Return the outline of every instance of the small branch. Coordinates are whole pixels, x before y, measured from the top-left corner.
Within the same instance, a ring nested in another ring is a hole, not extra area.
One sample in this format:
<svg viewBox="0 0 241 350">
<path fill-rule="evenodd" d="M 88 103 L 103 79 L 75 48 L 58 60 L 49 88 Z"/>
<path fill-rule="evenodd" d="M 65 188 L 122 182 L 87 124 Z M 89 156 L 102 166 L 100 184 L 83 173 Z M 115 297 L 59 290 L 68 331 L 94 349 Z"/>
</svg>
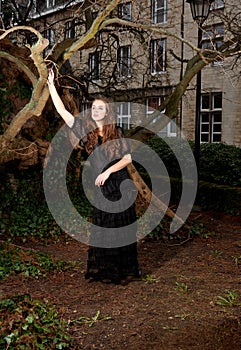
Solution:
<svg viewBox="0 0 241 350">
<path fill-rule="evenodd" d="M 101 24 L 106 17 L 110 14 L 113 9 L 115 9 L 120 2 L 120 0 L 113 0 L 109 2 L 109 4 L 103 9 L 105 10 L 101 11 L 93 22 L 92 25 L 85 35 L 71 45 L 65 52 L 63 56 L 64 61 L 65 61 L 71 57 L 73 53 L 82 48 L 92 39 L 94 38 L 94 37 L 100 29 L 101 28 Z"/>
<path fill-rule="evenodd" d="M 112 18 L 104 21 L 100 27 L 100 30 L 108 26 L 118 24 L 124 26 L 130 27 L 137 28 L 161 34 L 177 39 L 181 42 L 182 42 L 194 50 L 194 51 L 199 52 L 200 50 L 199 48 L 183 38 L 176 34 L 164 29 L 162 25 L 154 25 L 156 26 L 139 23 L 135 23 L 130 21 L 123 20 L 119 18 Z"/>
</svg>

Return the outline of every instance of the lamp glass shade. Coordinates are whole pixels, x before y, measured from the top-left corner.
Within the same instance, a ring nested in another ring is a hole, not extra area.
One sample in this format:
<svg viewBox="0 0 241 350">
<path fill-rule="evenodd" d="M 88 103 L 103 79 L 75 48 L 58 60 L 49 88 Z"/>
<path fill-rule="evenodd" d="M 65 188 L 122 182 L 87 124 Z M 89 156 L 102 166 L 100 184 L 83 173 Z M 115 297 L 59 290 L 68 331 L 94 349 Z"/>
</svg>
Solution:
<svg viewBox="0 0 241 350">
<path fill-rule="evenodd" d="M 191 8 L 192 16 L 195 21 L 200 22 L 202 23 L 208 16 L 210 10 L 210 6 L 213 1 L 214 0 L 187 0 L 187 3 L 189 3 Z"/>
</svg>

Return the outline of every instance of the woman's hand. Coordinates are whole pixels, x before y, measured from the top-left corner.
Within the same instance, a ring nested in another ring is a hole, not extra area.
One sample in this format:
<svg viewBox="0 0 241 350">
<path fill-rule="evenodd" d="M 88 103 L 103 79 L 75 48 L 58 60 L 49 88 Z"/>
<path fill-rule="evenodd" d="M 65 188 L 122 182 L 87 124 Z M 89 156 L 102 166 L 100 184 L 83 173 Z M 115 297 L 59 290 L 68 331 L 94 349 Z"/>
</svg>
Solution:
<svg viewBox="0 0 241 350">
<path fill-rule="evenodd" d="M 103 186 L 105 182 L 109 177 L 110 176 L 110 172 L 108 170 L 108 169 L 99 175 L 97 177 L 95 181 L 95 185 L 98 186 Z"/>
<path fill-rule="evenodd" d="M 47 71 L 49 72 L 47 82 L 48 85 L 53 85 L 54 83 L 54 72 L 52 68 L 51 68 Z"/>
<path fill-rule="evenodd" d="M 106 180 L 109 178 L 110 174 L 111 174 L 124 168 L 129 164 L 132 162 L 131 156 L 132 155 L 128 154 L 124 156 L 123 157 L 123 158 L 118 161 L 118 162 L 111 166 L 97 177 L 95 181 L 95 185 L 98 186 L 103 186 Z"/>
<path fill-rule="evenodd" d="M 51 68 L 47 71 L 49 72 L 47 82 L 49 89 L 50 94 L 54 105 L 56 109 L 59 114 L 64 120 L 67 125 L 71 128 L 73 126 L 74 122 L 74 116 L 67 110 L 66 109 L 58 93 L 54 84 L 54 72 L 52 68 Z"/>
</svg>

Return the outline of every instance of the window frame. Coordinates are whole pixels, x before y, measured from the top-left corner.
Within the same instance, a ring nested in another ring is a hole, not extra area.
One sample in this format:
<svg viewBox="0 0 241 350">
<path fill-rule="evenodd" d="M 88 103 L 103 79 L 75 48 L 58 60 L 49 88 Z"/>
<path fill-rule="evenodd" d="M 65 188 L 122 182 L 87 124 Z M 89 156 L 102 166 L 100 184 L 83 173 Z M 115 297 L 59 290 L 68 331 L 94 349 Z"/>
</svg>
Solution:
<svg viewBox="0 0 241 350">
<path fill-rule="evenodd" d="M 33 2 L 33 6 L 32 11 L 33 13 L 37 13 L 42 12 L 46 10 L 46 3 L 40 5 L 39 3 L 38 5 L 38 0 L 34 0 Z"/>
<path fill-rule="evenodd" d="M 151 73 L 152 75 L 165 73 L 166 72 L 167 58 L 167 40 L 166 38 L 162 38 L 160 39 L 154 39 L 150 41 L 150 67 Z M 159 57 L 158 52 L 159 48 L 162 48 L 162 53 Z M 161 65 L 160 62 L 160 58 L 161 60 Z"/>
<path fill-rule="evenodd" d="M 127 101 L 129 102 L 121 102 L 118 104 L 117 111 L 117 125 L 121 127 L 125 130 L 129 130 L 131 127 L 131 102 Z M 127 115 L 124 110 L 125 106 L 127 106 Z M 123 122 L 123 120 L 127 120 L 127 123 Z"/>
<path fill-rule="evenodd" d="M 161 104 L 165 97 L 166 96 L 151 96 L 146 98 L 146 104 L 145 102 L 146 108 L 146 118 L 148 118 Z M 158 134 L 164 135 L 167 137 L 175 137 L 177 136 L 176 119 L 175 117 L 172 121 L 171 119 L 170 121 Z M 156 102 L 157 108 L 150 106 L 150 100 L 153 100 L 156 99 L 157 103 Z M 175 131 L 173 131 L 173 126 L 175 126 Z M 160 112 L 161 114 L 166 112 L 162 111 L 164 112 Z M 155 122 L 155 118 L 154 121 L 152 122 Z"/>
<path fill-rule="evenodd" d="M 125 78 L 123 77 L 130 78 L 131 76 L 131 45 L 123 45 L 118 48 L 118 52 L 117 57 L 119 72 L 119 76 Z M 126 50 L 127 54 L 125 57 L 125 53 L 124 50 Z"/>
<path fill-rule="evenodd" d="M 168 1 L 166 0 L 160 0 L 163 1 L 163 6 L 158 6 L 158 1 L 161 1 L 159 0 L 153 0 L 151 1 L 152 17 L 152 21 L 154 24 L 158 24 L 163 23 L 161 24 L 167 23 L 168 7 Z M 161 20 L 160 21 L 158 17 L 160 16 L 160 14 L 163 19 Z"/>
<path fill-rule="evenodd" d="M 211 4 L 210 9 L 210 11 L 222 9 L 225 7 L 224 1 L 222 0 L 213 0 L 215 1 Z"/>
<path fill-rule="evenodd" d="M 200 119 L 200 142 L 203 143 L 217 143 L 222 141 L 222 109 L 223 111 L 222 104 L 222 92 L 211 92 L 209 93 L 205 93 L 201 94 L 201 98 Z M 209 104 L 208 108 L 203 108 L 203 98 L 208 95 L 209 100 Z M 221 107 L 215 107 L 215 97 L 217 96 L 220 95 L 221 99 Z M 214 126 L 216 125 L 220 125 L 220 131 L 214 131 Z M 213 140 L 215 135 L 220 135 L 220 139 L 217 141 Z M 219 113 L 221 121 L 215 121 L 215 118 Z M 208 124 L 208 128 L 205 132 L 201 130 L 206 129 L 202 127 Z M 204 121 L 203 122 L 204 116 L 208 116 L 208 120 Z M 201 137 L 208 134 L 208 137 L 205 141 L 204 138 Z"/>
<path fill-rule="evenodd" d="M 218 50 L 220 46 L 215 45 L 218 41 L 222 41 L 223 43 L 225 32 L 225 30 L 224 23 L 216 23 L 209 26 L 205 26 L 203 31 L 202 40 L 202 48 L 207 49 L 209 49 L 211 46 L 211 49 L 216 48 L 214 49 Z M 217 30 L 218 28 L 222 28 L 222 30 Z M 203 45 L 206 43 L 208 45 Z"/>
<path fill-rule="evenodd" d="M 99 50 L 89 53 L 88 65 L 89 67 L 90 78 L 95 81 L 101 79 L 101 52 L 102 51 Z"/>
<path fill-rule="evenodd" d="M 56 0 L 46 0 L 46 9 L 53 8 L 56 4 Z"/>
<path fill-rule="evenodd" d="M 65 39 L 74 39 L 76 36 L 76 21 L 74 18 L 73 20 L 67 21 L 65 24 Z"/>
<path fill-rule="evenodd" d="M 131 21 L 132 19 L 132 3 L 131 1 L 127 1 L 129 2 L 119 4 L 118 7 L 118 17 L 122 19 L 127 21 Z M 125 14 L 125 11 L 127 9 L 129 10 L 127 10 Z"/>
<path fill-rule="evenodd" d="M 47 50 L 48 50 L 52 49 L 55 44 L 55 32 L 53 28 L 49 28 L 47 29 L 46 29 L 45 33 L 45 37 L 49 40 L 49 44 L 47 48 Z"/>
<path fill-rule="evenodd" d="M 44 15 L 45 14 L 53 13 L 57 11 L 66 7 L 67 6 L 64 2 L 63 0 L 62 1 L 58 0 L 51 0 L 41 1 L 41 3 L 38 3 L 39 0 L 34 0 L 32 9 L 30 13 L 31 13 L 31 17 L 34 19 L 38 18 Z"/>
</svg>

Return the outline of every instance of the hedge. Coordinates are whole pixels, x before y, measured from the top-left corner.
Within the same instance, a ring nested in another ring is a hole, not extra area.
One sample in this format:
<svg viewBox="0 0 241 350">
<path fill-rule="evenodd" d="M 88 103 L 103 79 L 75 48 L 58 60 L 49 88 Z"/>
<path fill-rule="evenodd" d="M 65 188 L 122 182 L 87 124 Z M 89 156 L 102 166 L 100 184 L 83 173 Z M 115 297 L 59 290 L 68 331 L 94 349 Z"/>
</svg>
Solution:
<svg viewBox="0 0 241 350">
<path fill-rule="evenodd" d="M 228 145 L 221 143 L 208 143 L 200 145 L 200 162 L 199 185 L 197 194 L 195 204 L 200 206 L 204 209 L 211 210 L 215 210 L 241 215 L 241 148 L 232 145 Z M 164 163 L 169 175 L 172 188 L 171 202 L 178 202 L 181 192 L 182 181 L 180 169 L 178 162 L 172 149 L 181 148 L 181 162 L 188 167 L 191 163 L 189 158 L 189 153 L 185 151 L 187 143 L 175 138 L 166 142 L 164 138 L 155 137 L 146 143 L 153 150 L 157 153 Z M 193 151 L 194 147 L 194 142 L 189 142 L 189 146 Z M 141 170 L 141 174 L 145 176 L 145 171 Z M 165 179 L 162 176 L 162 181 Z M 171 146 L 170 148 L 168 142 Z"/>
</svg>

